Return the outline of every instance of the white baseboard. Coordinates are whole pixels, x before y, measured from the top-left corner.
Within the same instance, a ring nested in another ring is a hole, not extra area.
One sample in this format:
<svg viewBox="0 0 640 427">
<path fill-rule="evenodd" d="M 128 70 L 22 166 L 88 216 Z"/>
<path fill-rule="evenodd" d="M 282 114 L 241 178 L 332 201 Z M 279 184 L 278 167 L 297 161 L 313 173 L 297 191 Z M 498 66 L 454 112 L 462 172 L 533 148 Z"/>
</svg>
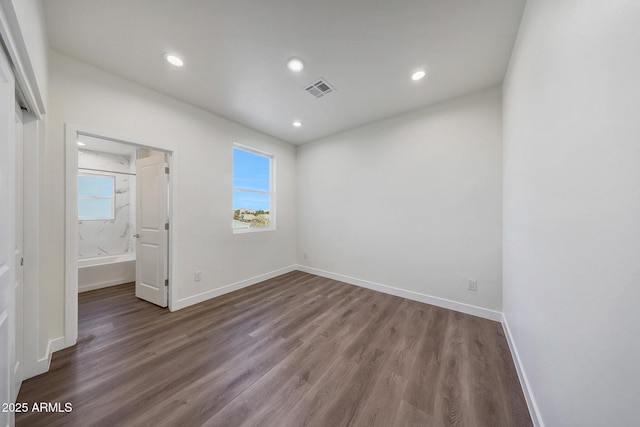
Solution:
<svg viewBox="0 0 640 427">
<path fill-rule="evenodd" d="M 66 348 L 65 341 L 65 337 L 59 337 L 49 341 L 49 345 L 48 346 L 50 351 L 50 355 L 51 355 L 56 352 L 65 348 Z"/>
<path fill-rule="evenodd" d="M 296 270 L 298 266 L 294 265 L 293 265 L 279 269 L 257 276 L 247 279 L 212 290 L 188 297 L 177 300 L 176 304 L 171 309 L 171 311 L 175 311 L 231 292 L 253 285 L 258 283 Z"/>
<path fill-rule="evenodd" d="M 37 376 L 48 371 L 51 363 L 52 354 L 57 351 L 65 348 L 65 337 L 59 337 L 54 339 L 49 340 L 46 349 L 45 356 L 32 363 L 26 363 L 23 365 L 25 369 L 24 372 L 24 380 Z"/>
<path fill-rule="evenodd" d="M 499 322 L 502 320 L 502 313 L 497 311 L 428 295 L 376 283 L 314 268 L 301 265 L 297 265 L 296 268 L 301 271 L 354 285 L 370 289 L 392 295 L 449 309 Z"/>
<path fill-rule="evenodd" d="M 86 284 L 87 285 L 78 285 L 78 293 L 86 292 L 88 291 L 100 289 L 108 287 L 115 286 L 135 281 L 135 277 L 132 281 L 130 278 L 123 277 L 123 278 L 116 279 L 102 282 Z"/>
<path fill-rule="evenodd" d="M 506 316 L 505 316 L 503 312 L 501 321 L 517 372 L 523 392 L 533 423 L 535 427 L 544 427 L 544 423 L 535 399 L 531 389 L 530 384 L 522 363 L 516 346 L 511 333 Z"/>
</svg>

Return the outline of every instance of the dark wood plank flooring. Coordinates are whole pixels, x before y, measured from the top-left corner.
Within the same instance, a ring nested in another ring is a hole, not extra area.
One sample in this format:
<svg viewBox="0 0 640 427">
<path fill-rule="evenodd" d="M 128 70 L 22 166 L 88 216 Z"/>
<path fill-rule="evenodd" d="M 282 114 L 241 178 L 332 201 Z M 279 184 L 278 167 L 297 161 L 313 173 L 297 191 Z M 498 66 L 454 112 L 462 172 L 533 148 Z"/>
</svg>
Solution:
<svg viewBox="0 0 640 427">
<path fill-rule="evenodd" d="M 50 372 L 23 382 L 18 402 L 70 402 L 74 409 L 68 413 L 28 413 L 16 415 L 17 426 L 202 426 L 532 426 L 531 421 L 503 331 L 499 323 L 296 271 L 173 313 L 134 298 L 132 283 L 79 295 L 79 344 L 54 354 Z"/>
</svg>

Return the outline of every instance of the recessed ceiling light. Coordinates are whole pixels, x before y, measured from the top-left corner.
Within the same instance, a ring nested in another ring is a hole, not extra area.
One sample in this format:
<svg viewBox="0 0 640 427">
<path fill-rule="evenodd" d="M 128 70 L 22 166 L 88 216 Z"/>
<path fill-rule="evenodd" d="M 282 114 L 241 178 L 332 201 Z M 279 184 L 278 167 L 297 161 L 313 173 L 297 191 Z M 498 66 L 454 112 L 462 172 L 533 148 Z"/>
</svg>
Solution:
<svg viewBox="0 0 640 427">
<path fill-rule="evenodd" d="M 183 60 L 176 56 L 172 54 L 167 54 L 169 53 L 165 54 L 164 55 L 165 59 L 171 64 L 175 66 L 179 67 L 183 66 Z"/>
<path fill-rule="evenodd" d="M 294 121 L 293 124 L 294 127 L 301 127 L 302 125 L 303 124 L 299 121 Z"/>
<path fill-rule="evenodd" d="M 77 145 L 80 146 L 84 146 L 87 144 L 83 143 L 85 142 L 77 141 Z"/>
<path fill-rule="evenodd" d="M 287 62 L 287 67 L 292 71 L 297 72 L 301 71 L 304 67 L 304 63 L 301 59 L 296 57 L 291 57 Z"/>
<path fill-rule="evenodd" d="M 411 80 L 417 81 L 422 79 L 426 76 L 426 72 L 422 70 L 421 70 L 414 72 L 411 77 L 413 79 Z"/>
</svg>

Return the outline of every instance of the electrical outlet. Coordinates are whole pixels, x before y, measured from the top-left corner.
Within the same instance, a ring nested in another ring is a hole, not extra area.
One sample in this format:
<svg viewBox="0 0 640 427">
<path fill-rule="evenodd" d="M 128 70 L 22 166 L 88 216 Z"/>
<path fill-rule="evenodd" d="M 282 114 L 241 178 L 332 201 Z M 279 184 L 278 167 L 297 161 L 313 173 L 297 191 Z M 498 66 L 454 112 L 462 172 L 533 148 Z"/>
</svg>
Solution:
<svg viewBox="0 0 640 427">
<path fill-rule="evenodd" d="M 307 251 L 304 251 L 303 255 L 306 260 L 308 258 L 308 254 Z"/>
<path fill-rule="evenodd" d="M 201 281 L 202 279 L 202 271 L 198 271 L 194 272 L 194 281 Z"/>
<path fill-rule="evenodd" d="M 477 291 L 477 280 L 469 279 L 468 282 L 468 290 L 475 291 Z"/>
</svg>

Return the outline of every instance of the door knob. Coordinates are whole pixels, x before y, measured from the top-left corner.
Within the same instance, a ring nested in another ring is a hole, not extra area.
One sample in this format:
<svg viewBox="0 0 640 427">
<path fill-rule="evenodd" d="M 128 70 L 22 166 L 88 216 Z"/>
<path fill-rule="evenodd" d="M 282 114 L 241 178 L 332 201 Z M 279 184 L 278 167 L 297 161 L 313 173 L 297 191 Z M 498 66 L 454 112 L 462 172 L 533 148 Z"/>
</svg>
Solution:
<svg viewBox="0 0 640 427">
<path fill-rule="evenodd" d="M 138 238 L 141 236 L 138 234 L 133 235 L 134 238 Z"/>
</svg>

